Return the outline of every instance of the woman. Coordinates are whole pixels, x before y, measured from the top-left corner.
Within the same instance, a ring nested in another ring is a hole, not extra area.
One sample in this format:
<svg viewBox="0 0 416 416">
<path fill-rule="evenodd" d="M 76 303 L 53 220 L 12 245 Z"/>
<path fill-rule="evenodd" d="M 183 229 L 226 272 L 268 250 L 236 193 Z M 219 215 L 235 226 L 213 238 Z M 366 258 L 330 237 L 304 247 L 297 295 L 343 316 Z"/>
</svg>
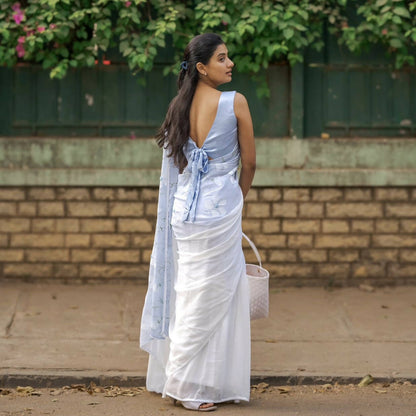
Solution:
<svg viewBox="0 0 416 416">
<path fill-rule="evenodd" d="M 250 326 L 248 284 L 245 273 L 245 264 L 241 243 L 242 234 L 241 221 L 243 202 L 250 188 L 255 170 L 255 149 L 251 117 L 246 99 L 240 93 L 218 91 L 217 86 L 231 81 L 233 65 L 223 40 L 217 34 L 205 34 L 194 37 L 186 48 L 178 80 L 178 93 L 169 106 L 166 118 L 157 136 L 158 145 L 164 148 L 155 241 L 152 253 L 149 276 L 149 285 L 142 317 L 141 334 L 141 347 L 150 353 L 146 388 L 177 400 L 188 409 L 203 411 L 216 410 L 215 403 L 250 399 Z M 240 160 L 242 168 L 237 181 L 237 171 Z"/>
</svg>

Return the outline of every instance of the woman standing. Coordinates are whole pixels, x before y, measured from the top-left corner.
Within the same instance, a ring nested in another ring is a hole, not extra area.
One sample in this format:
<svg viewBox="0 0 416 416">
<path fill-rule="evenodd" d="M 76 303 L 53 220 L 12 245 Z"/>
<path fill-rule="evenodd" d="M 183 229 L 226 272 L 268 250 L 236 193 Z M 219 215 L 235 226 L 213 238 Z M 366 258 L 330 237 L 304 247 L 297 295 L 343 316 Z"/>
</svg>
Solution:
<svg viewBox="0 0 416 416">
<path fill-rule="evenodd" d="M 141 347 L 150 353 L 146 388 L 178 400 L 188 409 L 207 411 L 216 409 L 215 403 L 233 400 L 249 400 L 250 386 L 250 326 L 248 285 L 241 242 L 242 234 L 241 223 L 243 202 L 250 188 L 255 173 L 255 147 L 251 117 L 245 97 L 234 91 L 221 93 L 216 87 L 231 81 L 233 65 L 223 40 L 217 34 L 205 34 L 194 37 L 186 48 L 178 80 L 178 94 L 171 102 L 164 122 L 157 137 L 158 145 L 164 148 L 155 239 L 150 265 L 149 285 L 142 317 L 141 334 Z M 241 159 L 241 170 L 238 180 L 237 172 Z"/>
</svg>

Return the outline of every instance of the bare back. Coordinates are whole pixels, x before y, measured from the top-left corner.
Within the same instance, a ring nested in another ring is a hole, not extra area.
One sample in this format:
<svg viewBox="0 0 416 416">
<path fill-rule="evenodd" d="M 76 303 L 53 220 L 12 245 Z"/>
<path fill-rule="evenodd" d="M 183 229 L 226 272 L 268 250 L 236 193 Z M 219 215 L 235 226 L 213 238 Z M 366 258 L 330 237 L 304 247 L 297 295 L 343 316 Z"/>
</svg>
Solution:
<svg viewBox="0 0 416 416">
<path fill-rule="evenodd" d="M 217 113 L 220 96 L 221 96 L 221 92 L 212 88 L 197 88 L 194 95 L 190 110 L 190 136 L 200 149 L 202 147 L 214 123 Z"/>
</svg>

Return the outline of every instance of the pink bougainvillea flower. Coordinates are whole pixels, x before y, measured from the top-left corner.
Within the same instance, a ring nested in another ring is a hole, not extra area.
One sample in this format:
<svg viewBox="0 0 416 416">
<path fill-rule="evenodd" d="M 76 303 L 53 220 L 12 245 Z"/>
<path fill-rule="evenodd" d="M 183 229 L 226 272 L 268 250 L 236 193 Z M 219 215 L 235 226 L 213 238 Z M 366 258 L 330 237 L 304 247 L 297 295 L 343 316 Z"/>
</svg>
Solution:
<svg viewBox="0 0 416 416">
<path fill-rule="evenodd" d="M 224 20 L 222 22 L 222 24 L 225 26 L 229 25 L 227 24 L 229 23 Z"/>
<path fill-rule="evenodd" d="M 19 25 L 22 21 L 24 17 L 24 12 L 22 10 L 18 9 L 13 15 L 13 20 L 14 18 L 15 23 Z"/>
<path fill-rule="evenodd" d="M 18 43 L 16 47 L 16 51 L 19 58 L 23 57 L 25 54 L 24 41 L 24 37 L 19 37 Z M 21 41 L 21 38 L 23 38 L 23 41 Z"/>
<path fill-rule="evenodd" d="M 24 17 L 24 10 L 23 12 L 20 8 L 20 3 L 16 2 L 18 3 L 14 3 L 11 8 L 14 11 L 13 16 L 12 16 L 15 22 L 15 23 L 19 25 L 22 21 Z"/>
<path fill-rule="evenodd" d="M 22 43 L 21 44 L 25 42 L 26 37 L 24 36 L 20 36 L 18 39 L 18 43 Z"/>
<path fill-rule="evenodd" d="M 56 24 L 51 23 L 49 26 L 50 29 L 52 30 L 56 28 Z"/>
<path fill-rule="evenodd" d="M 387 29 L 383 29 L 382 32 L 383 35 L 387 35 L 388 34 L 388 30 Z"/>
<path fill-rule="evenodd" d="M 37 29 L 38 32 L 41 33 L 45 31 L 45 27 L 43 26 L 39 26 Z"/>
<path fill-rule="evenodd" d="M 125 5 L 126 7 L 130 7 L 132 3 L 131 1 L 126 1 Z"/>
<path fill-rule="evenodd" d="M 20 3 L 16 2 L 18 3 L 14 3 L 11 8 L 16 13 L 13 13 L 13 18 L 15 22 L 15 23 L 19 25 L 22 21 L 24 17 L 24 10 L 23 12 L 20 8 Z"/>
</svg>

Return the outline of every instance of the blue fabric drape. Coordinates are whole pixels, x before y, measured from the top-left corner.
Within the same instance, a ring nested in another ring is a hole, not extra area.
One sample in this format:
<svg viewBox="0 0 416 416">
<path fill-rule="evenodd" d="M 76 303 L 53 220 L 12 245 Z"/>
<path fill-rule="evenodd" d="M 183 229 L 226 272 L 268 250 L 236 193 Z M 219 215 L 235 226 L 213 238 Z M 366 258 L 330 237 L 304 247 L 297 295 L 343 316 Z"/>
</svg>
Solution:
<svg viewBox="0 0 416 416">
<path fill-rule="evenodd" d="M 171 223 L 173 199 L 177 188 L 178 174 L 178 169 L 173 162 L 173 158 L 168 157 L 169 150 L 164 148 L 163 153 L 159 191 L 159 195 L 156 226 L 154 243 L 150 263 L 148 288 L 143 311 L 141 325 L 140 344 L 141 348 L 150 353 L 152 352 L 152 340 L 163 339 L 169 335 L 170 311 L 170 303 L 174 272 L 174 262 L 172 246 L 172 234 Z"/>
</svg>

